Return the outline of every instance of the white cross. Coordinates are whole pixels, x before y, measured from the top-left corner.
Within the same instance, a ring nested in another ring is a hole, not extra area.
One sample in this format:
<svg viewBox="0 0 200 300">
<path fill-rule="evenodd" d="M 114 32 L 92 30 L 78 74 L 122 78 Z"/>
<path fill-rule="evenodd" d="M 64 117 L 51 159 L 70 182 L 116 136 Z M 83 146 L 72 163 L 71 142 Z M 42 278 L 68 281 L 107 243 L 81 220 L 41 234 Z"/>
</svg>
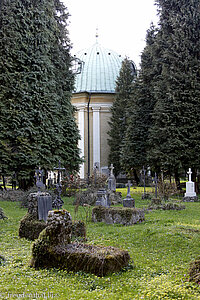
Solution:
<svg viewBox="0 0 200 300">
<path fill-rule="evenodd" d="M 190 170 L 186 173 L 189 175 L 189 180 L 191 183 L 191 177 L 192 171 L 191 173 L 191 168 L 188 169 Z"/>
</svg>

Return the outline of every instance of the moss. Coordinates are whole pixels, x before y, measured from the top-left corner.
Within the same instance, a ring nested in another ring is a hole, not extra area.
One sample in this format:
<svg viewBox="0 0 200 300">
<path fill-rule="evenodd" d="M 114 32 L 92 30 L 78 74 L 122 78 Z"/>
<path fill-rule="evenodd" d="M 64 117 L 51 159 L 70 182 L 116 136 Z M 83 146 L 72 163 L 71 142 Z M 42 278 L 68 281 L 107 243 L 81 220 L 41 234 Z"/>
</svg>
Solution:
<svg viewBox="0 0 200 300">
<path fill-rule="evenodd" d="M 193 281 L 199 284 L 200 284 L 200 257 L 198 258 L 194 261 L 190 263 L 189 274 L 189 281 Z"/>
<path fill-rule="evenodd" d="M 20 222 L 19 231 L 19 237 L 21 238 L 25 238 L 29 240 L 37 240 L 40 234 L 46 227 L 47 226 L 45 222 L 34 218 L 31 214 L 27 213 Z M 84 222 L 82 221 L 75 221 L 72 225 L 72 238 L 76 239 L 76 238 L 84 240 L 86 239 L 86 227 Z M 60 213 L 60 209 L 54 212 L 56 213 Z"/>
<path fill-rule="evenodd" d="M 92 273 L 98 276 L 105 276 L 110 274 L 114 272 L 119 272 L 123 268 L 129 264 L 130 257 L 127 251 L 121 250 L 113 247 L 109 247 L 95 246 L 85 244 L 77 243 L 72 243 L 67 245 L 63 245 L 52 247 L 47 247 L 47 243 L 39 240 L 34 244 L 32 253 L 33 257 L 31 262 L 31 266 L 37 268 L 58 268 L 76 272 L 81 270 L 88 273 Z"/>
<path fill-rule="evenodd" d="M 27 213 L 24 217 L 20 222 L 19 231 L 19 237 L 28 239 L 29 240 L 35 240 L 39 235 L 42 230 L 46 227 L 46 223 L 44 221 L 40 221 L 34 218 L 31 214 Z"/>
<path fill-rule="evenodd" d="M 160 202 L 162 203 L 158 204 L 151 203 L 149 207 L 148 208 L 148 209 L 153 210 L 160 210 L 158 209 L 165 210 L 181 210 L 185 209 L 185 206 L 178 203 L 172 202 Z"/>
<path fill-rule="evenodd" d="M 143 210 L 134 208 L 120 207 L 113 207 L 107 208 L 102 206 L 98 206 L 93 208 L 92 213 L 93 217 L 95 214 L 95 218 L 97 222 L 101 222 L 107 218 L 110 215 L 112 218 L 113 219 L 117 216 L 126 221 L 126 223 L 129 223 L 134 215 L 137 216 L 143 214 Z"/>
</svg>

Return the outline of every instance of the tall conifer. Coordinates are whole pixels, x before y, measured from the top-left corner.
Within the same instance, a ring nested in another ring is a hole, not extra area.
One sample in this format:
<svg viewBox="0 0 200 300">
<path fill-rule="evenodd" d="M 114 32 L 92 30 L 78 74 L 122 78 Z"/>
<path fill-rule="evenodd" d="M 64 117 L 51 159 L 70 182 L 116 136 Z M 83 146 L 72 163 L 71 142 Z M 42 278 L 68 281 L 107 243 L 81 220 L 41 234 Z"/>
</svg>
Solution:
<svg viewBox="0 0 200 300">
<path fill-rule="evenodd" d="M 152 164 L 163 169 L 175 174 L 178 182 L 178 175 L 182 170 L 192 166 L 194 173 L 200 166 L 200 75 L 200 4 L 198 0 L 182 0 L 178 1 L 166 0 L 157 0 L 160 11 L 160 29 L 157 38 L 157 42 L 162 51 L 161 74 L 154 88 L 155 92 L 156 104 L 153 115 L 153 125 L 150 130 L 150 142 L 151 148 L 149 152 L 149 158 Z"/>
<path fill-rule="evenodd" d="M 108 143 L 110 147 L 109 159 L 109 163 L 113 163 L 114 167 L 114 171 L 117 176 L 122 170 L 120 163 L 120 154 L 122 142 L 125 136 L 127 107 L 132 96 L 133 90 L 133 83 L 136 77 L 136 70 L 133 62 L 126 58 L 122 63 L 121 70 L 116 82 L 116 96 L 115 100 L 111 109 L 112 116 L 109 125 L 110 125 L 109 138 Z"/>
<path fill-rule="evenodd" d="M 123 141 L 121 151 L 121 164 L 124 170 L 129 173 L 135 173 L 141 169 L 143 165 L 147 166 L 148 162 L 147 161 L 148 139 L 149 129 L 151 125 L 152 117 L 152 111 L 153 111 L 155 102 L 153 90 L 153 83 L 156 81 L 159 74 L 159 68 L 157 68 L 159 57 L 159 51 L 155 59 L 154 55 L 157 50 L 156 49 L 155 41 L 157 29 L 152 25 L 150 29 L 147 33 L 146 40 L 146 46 L 142 54 L 141 59 L 141 69 L 138 77 L 134 85 L 133 93 L 129 102 L 127 118 L 127 126 L 124 140 Z"/>
<path fill-rule="evenodd" d="M 32 0 L 26 1 L 18 0 L 14 1 L 2 0 L 0 4 L 0 54 L 1 58 L 0 65 L 0 151 L 0 164 L 3 172 L 7 175 L 16 172 L 20 187 L 25 188 L 32 184 L 32 172 L 39 164 L 46 169 L 53 168 L 60 158 L 61 162 L 71 170 L 78 169 L 79 160 L 77 144 L 79 135 L 75 123 L 70 97 L 73 84 L 73 77 L 69 69 L 71 59 L 69 53 L 70 45 L 65 27 L 68 17 L 63 5 L 57 0 Z"/>
</svg>

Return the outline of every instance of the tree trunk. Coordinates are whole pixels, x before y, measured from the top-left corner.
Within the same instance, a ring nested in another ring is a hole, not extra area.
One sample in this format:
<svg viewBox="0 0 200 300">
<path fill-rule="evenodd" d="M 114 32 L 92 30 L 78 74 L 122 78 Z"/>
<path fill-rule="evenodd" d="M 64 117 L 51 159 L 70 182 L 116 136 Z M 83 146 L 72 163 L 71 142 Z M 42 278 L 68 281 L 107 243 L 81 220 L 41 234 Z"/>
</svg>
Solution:
<svg viewBox="0 0 200 300">
<path fill-rule="evenodd" d="M 174 173 L 176 185 L 178 190 L 182 190 L 180 184 L 180 178 L 177 170 L 175 170 L 175 173 Z"/>
<path fill-rule="evenodd" d="M 139 185 L 140 181 L 140 180 L 135 169 L 133 171 L 134 178 L 136 182 L 136 185 Z"/>
<path fill-rule="evenodd" d="M 7 190 L 6 185 L 6 179 L 4 175 L 2 175 L 3 182 L 3 186 L 5 190 Z"/>
</svg>

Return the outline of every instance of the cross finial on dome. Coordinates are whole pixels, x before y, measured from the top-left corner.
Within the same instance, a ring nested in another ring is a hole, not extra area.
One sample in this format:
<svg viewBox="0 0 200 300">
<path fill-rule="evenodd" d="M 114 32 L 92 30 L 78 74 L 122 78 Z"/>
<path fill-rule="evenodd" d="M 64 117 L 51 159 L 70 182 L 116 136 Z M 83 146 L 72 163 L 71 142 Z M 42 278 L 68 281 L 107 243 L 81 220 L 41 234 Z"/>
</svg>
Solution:
<svg viewBox="0 0 200 300">
<path fill-rule="evenodd" d="M 98 36 L 99 38 L 98 30 L 98 26 L 96 29 L 96 36 L 95 34 L 96 39 L 96 43 L 98 43 Z"/>
</svg>

